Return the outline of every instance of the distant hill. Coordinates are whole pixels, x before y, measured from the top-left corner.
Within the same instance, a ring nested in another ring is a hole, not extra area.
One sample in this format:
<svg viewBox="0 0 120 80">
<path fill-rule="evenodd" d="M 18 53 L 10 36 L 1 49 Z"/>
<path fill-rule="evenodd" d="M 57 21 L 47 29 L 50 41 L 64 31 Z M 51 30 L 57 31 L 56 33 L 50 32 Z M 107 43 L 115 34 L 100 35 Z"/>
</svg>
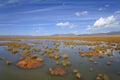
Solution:
<svg viewBox="0 0 120 80">
<path fill-rule="evenodd" d="M 105 36 L 110 35 L 120 35 L 120 31 L 115 31 L 113 32 L 101 33 L 89 34 L 81 34 L 77 36 L 102 36 L 103 34 L 103 36 L 107 35 Z"/>
<path fill-rule="evenodd" d="M 50 36 L 104 36 L 115 35 L 119 35 L 120 37 L 120 31 L 115 31 L 113 32 L 102 33 L 88 34 L 81 34 L 77 35 L 72 33 L 66 34 L 56 34 Z M 0 35 L 1 38 L 8 37 L 46 37 L 44 36 L 39 36 L 25 35 Z"/>
<path fill-rule="evenodd" d="M 113 32 L 101 33 L 88 34 L 80 34 L 78 35 L 70 33 L 71 34 L 55 34 L 51 36 L 103 36 L 107 35 L 105 36 L 110 35 L 120 35 L 120 31 L 115 31 Z"/>
<path fill-rule="evenodd" d="M 78 36 L 75 34 L 69 33 L 71 34 L 55 34 L 51 36 Z"/>
</svg>

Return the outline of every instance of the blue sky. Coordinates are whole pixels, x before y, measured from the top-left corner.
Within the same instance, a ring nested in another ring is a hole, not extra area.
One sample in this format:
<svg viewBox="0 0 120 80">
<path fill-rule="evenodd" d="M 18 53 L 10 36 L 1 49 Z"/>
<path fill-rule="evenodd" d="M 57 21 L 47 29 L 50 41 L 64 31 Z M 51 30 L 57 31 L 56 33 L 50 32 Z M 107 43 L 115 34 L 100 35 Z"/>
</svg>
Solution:
<svg viewBox="0 0 120 80">
<path fill-rule="evenodd" d="M 0 0 L 0 35 L 43 35 L 62 34 L 66 34 L 70 33 L 79 34 L 83 34 L 98 33 L 102 32 L 119 31 L 120 29 L 120 0 Z"/>
</svg>

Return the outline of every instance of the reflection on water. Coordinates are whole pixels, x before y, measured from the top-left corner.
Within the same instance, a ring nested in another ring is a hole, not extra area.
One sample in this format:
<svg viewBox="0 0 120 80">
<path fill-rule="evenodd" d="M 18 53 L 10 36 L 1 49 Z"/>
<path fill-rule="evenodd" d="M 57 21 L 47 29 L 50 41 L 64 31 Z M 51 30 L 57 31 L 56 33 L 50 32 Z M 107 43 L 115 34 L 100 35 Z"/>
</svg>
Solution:
<svg viewBox="0 0 120 80">
<path fill-rule="evenodd" d="M 37 56 L 39 56 L 43 58 L 44 59 L 43 66 L 35 69 L 31 69 L 25 70 L 18 68 L 15 64 L 21 57 L 22 56 L 18 55 L 23 52 L 23 50 L 17 49 L 19 51 L 19 54 L 10 54 L 12 53 L 7 50 L 7 46 L 0 46 L 0 57 L 3 57 L 4 59 L 5 60 L 0 60 L 0 80 L 76 80 L 76 78 L 74 74 L 72 72 L 73 69 L 77 69 L 81 74 L 81 79 L 79 80 L 96 80 L 96 78 L 97 74 L 101 73 L 102 74 L 106 74 L 108 75 L 110 80 L 120 80 L 120 73 L 118 76 L 117 72 L 120 72 L 120 55 L 118 50 L 114 50 L 113 53 L 114 56 L 112 56 L 110 57 L 105 54 L 104 53 L 104 58 L 100 58 L 95 56 L 91 57 L 98 63 L 96 64 L 93 62 L 89 62 L 89 57 L 81 57 L 78 51 L 79 48 L 83 50 L 86 52 L 88 51 L 90 47 L 94 47 L 95 46 L 79 45 L 74 45 L 76 46 L 70 45 L 64 45 L 64 41 L 60 41 L 59 40 L 60 44 L 58 47 L 59 51 L 55 51 L 54 53 L 58 53 L 58 54 L 62 55 L 66 53 L 70 56 L 69 57 L 68 60 L 71 61 L 71 66 L 65 67 L 66 71 L 67 69 L 67 73 L 66 75 L 61 77 L 62 76 L 51 76 L 49 73 L 48 69 L 51 67 L 56 67 L 55 60 L 51 59 L 46 55 L 41 56 L 38 51 L 37 53 L 36 51 Z M 18 41 L 21 43 L 27 43 L 32 46 L 35 47 L 40 48 L 42 53 L 43 49 L 44 51 L 43 46 L 48 46 L 50 48 L 55 48 L 54 43 L 54 41 L 50 41 L 42 40 L 39 41 L 43 43 L 41 44 L 33 44 L 33 42 L 37 42 L 34 40 L 31 40 L 27 41 Z M 106 63 L 108 60 L 112 60 L 112 64 L 110 66 L 106 65 Z M 12 62 L 12 65 L 6 65 L 6 61 L 9 60 Z M 0 44 L 5 43 L 7 42 L 1 41 Z M 102 42 L 101 45 L 105 45 L 105 42 Z M 78 41 L 73 41 L 76 42 L 80 42 Z M 59 66 L 58 64 L 57 66 Z M 109 50 L 108 51 L 109 53 Z M 32 51 L 31 52 L 32 54 Z"/>
</svg>

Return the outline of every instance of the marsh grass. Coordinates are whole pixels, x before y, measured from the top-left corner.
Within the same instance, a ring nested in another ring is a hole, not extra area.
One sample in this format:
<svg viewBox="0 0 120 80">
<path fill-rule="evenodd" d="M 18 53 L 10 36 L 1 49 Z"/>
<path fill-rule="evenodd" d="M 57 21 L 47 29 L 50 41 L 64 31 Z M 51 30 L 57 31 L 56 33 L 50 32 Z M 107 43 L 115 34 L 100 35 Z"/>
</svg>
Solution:
<svg viewBox="0 0 120 80">
<path fill-rule="evenodd" d="M 3 41 L 9 41 L 7 40 L 11 41 L 15 41 L 18 40 L 16 41 L 25 40 L 38 40 L 42 39 L 47 40 L 79 40 L 92 41 L 113 41 L 120 42 L 120 36 L 114 36 L 110 35 L 112 36 L 38 36 L 24 37 L 1 37 L 0 40 Z M 57 42 L 57 44 L 58 44 L 58 43 Z"/>
</svg>

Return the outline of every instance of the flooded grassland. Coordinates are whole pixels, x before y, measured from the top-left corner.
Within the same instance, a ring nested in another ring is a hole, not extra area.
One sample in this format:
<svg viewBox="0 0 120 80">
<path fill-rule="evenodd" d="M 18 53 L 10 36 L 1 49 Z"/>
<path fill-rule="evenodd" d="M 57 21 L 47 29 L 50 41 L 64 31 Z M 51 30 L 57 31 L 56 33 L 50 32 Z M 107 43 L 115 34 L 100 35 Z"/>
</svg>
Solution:
<svg viewBox="0 0 120 80">
<path fill-rule="evenodd" d="M 114 37 L 108 36 L 110 37 L 54 37 L 34 38 L 1 38 L 0 45 L 0 80 L 120 80 L 120 37 L 116 36 Z"/>
</svg>

